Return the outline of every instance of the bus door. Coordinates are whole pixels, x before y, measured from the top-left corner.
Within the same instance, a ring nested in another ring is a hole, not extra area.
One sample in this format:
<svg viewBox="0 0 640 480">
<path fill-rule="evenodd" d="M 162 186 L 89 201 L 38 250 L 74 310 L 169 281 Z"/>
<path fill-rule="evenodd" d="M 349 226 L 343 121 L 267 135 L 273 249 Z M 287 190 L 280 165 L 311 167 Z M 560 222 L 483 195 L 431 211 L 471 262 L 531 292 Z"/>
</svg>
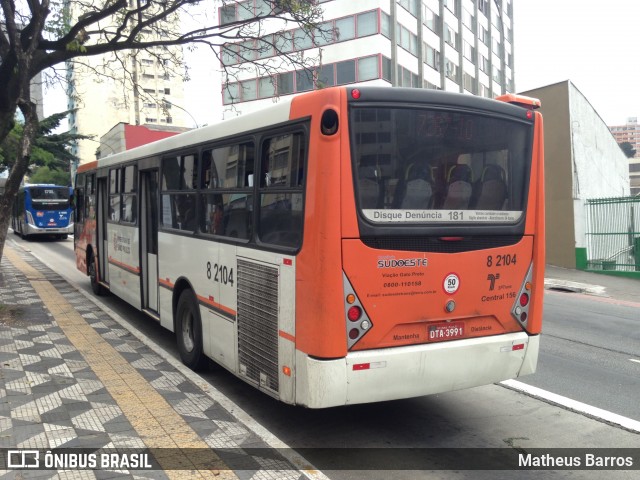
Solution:
<svg viewBox="0 0 640 480">
<path fill-rule="evenodd" d="M 108 203 L 108 177 L 97 178 L 97 212 L 96 239 L 98 246 L 98 258 L 99 278 L 102 283 L 109 284 L 108 253 L 108 237 L 107 233 Z"/>
<path fill-rule="evenodd" d="M 140 184 L 141 199 L 140 206 L 141 210 L 140 215 L 141 280 L 142 296 L 142 308 L 155 312 L 159 312 L 158 298 L 158 265 L 157 261 L 158 247 L 158 170 L 140 172 Z"/>
</svg>

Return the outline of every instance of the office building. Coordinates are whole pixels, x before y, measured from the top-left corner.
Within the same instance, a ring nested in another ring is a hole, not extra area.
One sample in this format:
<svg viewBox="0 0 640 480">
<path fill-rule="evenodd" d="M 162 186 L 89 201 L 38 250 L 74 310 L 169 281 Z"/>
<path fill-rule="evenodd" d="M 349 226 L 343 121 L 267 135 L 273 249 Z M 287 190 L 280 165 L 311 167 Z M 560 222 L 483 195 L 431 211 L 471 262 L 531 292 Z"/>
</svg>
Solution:
<svg viewBox="0 0 640 480">
<path fill-rule="evenodd" d="M 436 89 L 492 97 L 515 91 L 513 68 L 513 0 L 318 0 L 324 12 L 322 21 L 315 32 L 307 32 L 295 25 L 270 20 L 263 25 L 258 39 L 225 44 L 221 51 L 222 62 L 231 76 L 223 79 L 222 98 L 225 117 L 253 111 L 273 102 L 276 97 L 298 93 L 327 86 L 349 84 L 364 84 Z M 224 24 L 264 12 L 265 0 L 244 0 L 228 4 L 220 9 L 220 23 Z M 283 50 L 301 58 L 316 59 L 316 67 L 311 71 L 297 66 L 280 55 Z M 254 68 L 246 68 L 248 62 L 276 65 L 277 73 L 266 74 Z"/>
<path fill-rule="evenodd" d="M 640 195 L 640 126 L 637 117 L 629 117 L 625 125 L 615 126 L 610 126 L 609 128 L 614 137 L 619 144 L 627 142 L 635 149 L 636 153 L 629 161 L 630 192 L 632 196 Z"/>
<path fill-rule="evenodd" d="M 114 54 L 76 59 L 67 63 L 67 108 L 75 111 L 68 116 L 70 132 L 94 136 L 94 140 L 81 140 L 73 148 L 73 153 L 84 163 L 95 160 L 97 150 L 107 155 L 109 150 L 100 144 L 99 138 L 120 122 L 133 125 L 146 125 L 152 127 L 191 127 L 192 123 L 184 107 L 184 95 L 183 76 L 175 72 L 182 67 L 178 63 L 182 58 L 182 48 L 158 46 L 149 51 L 134 51 L 118 52 L 118 59 Z M 162 35 L 161 29 L 143 29 L 141 34 L 152 40 Z M 68 2 L 72 16 L 76 15 L 77 3 Z M 172 28 L 179 28 L 179 19 L 176 15 Z"/>
</svg>

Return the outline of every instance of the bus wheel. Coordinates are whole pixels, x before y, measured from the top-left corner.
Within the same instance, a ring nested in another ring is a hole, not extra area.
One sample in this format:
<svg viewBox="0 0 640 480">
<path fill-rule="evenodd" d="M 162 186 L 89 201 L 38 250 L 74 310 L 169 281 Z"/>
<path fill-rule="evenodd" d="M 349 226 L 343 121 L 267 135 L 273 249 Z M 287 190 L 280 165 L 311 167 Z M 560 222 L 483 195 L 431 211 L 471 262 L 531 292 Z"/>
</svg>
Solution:
<svg viewBox="0 0 640 480">
<path fill-rule="evenodd" d="M 181 294 L 178 302 L 176 314 L 176 330 L 177 344 L 181 359 L 185 365 L 195 371 L 203 369 L 207 362 L 203 352 L 202 332 L 202 328 L 199 310 L 196 297 L 192 290 L 186 289 Z"/>
<path fill-rule="evenodd" d="M 103 294 L 104 290 L 102 286 L 98 281 L 97 276 L 97 271 L 95 261 L 95 257 L 91 254 L 88 261 L 88 271 L 92 290 L 95 295 L 99 296 Z"/>
<path fill-rule="evenodd" d="M 68 238 L 68 234 L 62 234 L 58 236 L 58 239 L 62 240 L 66 240 Z"/>
</svg>

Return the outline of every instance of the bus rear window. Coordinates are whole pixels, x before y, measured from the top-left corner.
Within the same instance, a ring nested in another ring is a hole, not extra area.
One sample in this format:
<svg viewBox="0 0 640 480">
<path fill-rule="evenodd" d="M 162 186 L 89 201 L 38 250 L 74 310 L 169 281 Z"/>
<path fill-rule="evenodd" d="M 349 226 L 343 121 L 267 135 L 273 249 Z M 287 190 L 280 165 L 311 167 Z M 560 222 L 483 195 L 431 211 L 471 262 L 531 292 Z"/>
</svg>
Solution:
<svg viewBox="0 0 640 480">
<path fill-rule="evenodd" d="M 31 198 L 31 205 L 34 209 L 43 211 L 54 210 L 65 210 L 70 208 L 70 192 L 68 187 L 29 187 L 28 191 Z"/>
<path fill-rule="evenodd" d="M 373 223 L 442 223 L 455 222 L 516 223 L 523 215 L 530 161 L 532 125 L 525 122 L 475 113 L 430 109 L 402 108 L 361 107 L 352 110 L 351 123 L 357 202 L 364 218 Z"/>
</svg>

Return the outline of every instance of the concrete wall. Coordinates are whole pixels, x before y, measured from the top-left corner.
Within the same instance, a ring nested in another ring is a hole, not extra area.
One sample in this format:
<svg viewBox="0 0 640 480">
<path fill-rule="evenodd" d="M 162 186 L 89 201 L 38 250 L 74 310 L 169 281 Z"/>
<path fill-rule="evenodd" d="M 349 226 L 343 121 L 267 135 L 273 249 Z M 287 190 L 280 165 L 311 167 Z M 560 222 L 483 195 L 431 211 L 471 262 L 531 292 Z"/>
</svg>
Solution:
<svg viewBox="0 0 640 480">
<path fill-rule="evenodd" d="M 545 148 L 546 230 L 547 263 L 568 268 L 586 268 L 586 218 L 584 209 L 585 201 L 591 198 L 614 197 L 629 195 L 628 160 L 618 145 L 605 123 L 581 92 L 569 80 L 523 93 L 523 94 L 541 99 L 544 122 Z"/>
<path fill-rule="evenodd" d="M 574 222 L 567 219 L 574 219 L 574 204 L 572 195 L 573 169 L 570 126 L 571 120 L 567 83 L 561 83 L 522 93 L 526 95 L 540 99 L 542 104 L 541 110 L 544 122 L 545 150 L 546 240 L 547 263 L 568 268 L 575 268 L 575 241 Z"/>
</svg>

